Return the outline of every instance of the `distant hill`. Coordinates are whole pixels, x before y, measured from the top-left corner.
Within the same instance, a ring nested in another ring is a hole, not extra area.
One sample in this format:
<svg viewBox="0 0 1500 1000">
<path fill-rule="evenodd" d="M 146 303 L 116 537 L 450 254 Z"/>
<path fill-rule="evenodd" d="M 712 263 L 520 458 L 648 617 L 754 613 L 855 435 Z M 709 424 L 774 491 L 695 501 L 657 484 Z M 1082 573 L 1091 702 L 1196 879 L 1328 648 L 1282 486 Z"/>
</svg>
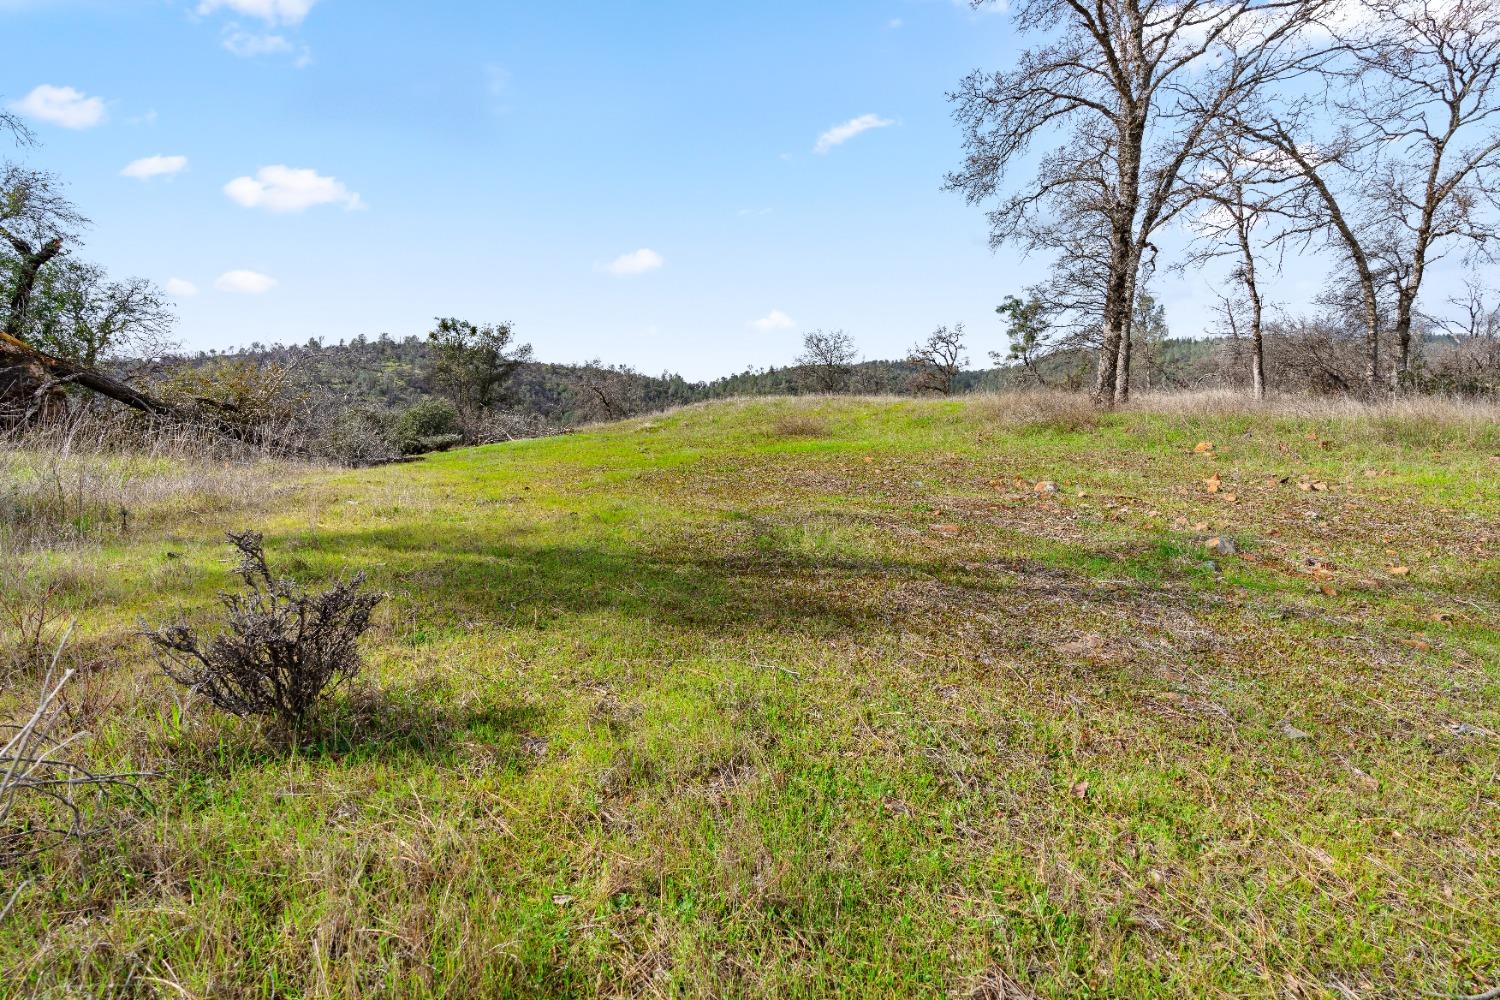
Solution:
<svg viewBox="0 0 1500 1000">
<path fill-rule="evenodd" d="M 385 334 L 326 344 L 316 339 L 297 345 L 253 343 L 243 350 L 199 353 L 179 360 L 191 365 L 236 358 L 294 366 L 304 380 L 352 401 L 398 411 L 432 396 L 430 347 L 424 337 L 410 336 L 398 339 Z M 644 412 L 690 403 L 735 396 L 800 395 L 803 369 L 790 364 L 782 367 L 752 368 L 709 381 L 690 381 L 671 371 L 655 375 L 615 368 L 614 374 L 628 384 L 633 410 Z M 585 366 L 534 361 L 522 366 L 507 388 L 506 406 L 566 426 L 592 418 L 576 389 Z M 1188 376 L 1213 353 L 1215 341 L 1169 340 L 1157 345 L 1140 371 L 1158 384 L 1188 384 Z M 871 360 L 855 364 L 849 390 L 863 394 L 906 394 L 914 368 L 903 361 Z M 1058 352 L 1041 362 L 1041 372 L 1050 385 L 1081 387 L 1092 377 L 1093 358 L 1083 352 Z M 1018 365 L 963 371 L 956 382 L 959 393 L 1001 389 L 1028 381 Z"/>
</svg>

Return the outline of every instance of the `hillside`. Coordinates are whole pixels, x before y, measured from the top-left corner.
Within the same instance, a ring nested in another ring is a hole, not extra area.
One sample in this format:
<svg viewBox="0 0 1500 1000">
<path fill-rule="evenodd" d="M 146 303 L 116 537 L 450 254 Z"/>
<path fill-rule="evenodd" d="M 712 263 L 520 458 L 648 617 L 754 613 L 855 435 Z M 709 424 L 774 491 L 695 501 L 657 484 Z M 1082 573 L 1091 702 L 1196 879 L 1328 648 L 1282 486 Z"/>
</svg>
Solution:
<svg viewBox="0 0 1500 1000">
<path fill-rule="evenodd" d="M 0 996 L 115 990 L 160 996 L 1331 997 L 1475 993 L 1500 965 L 1500 424 L 1493 409 L 1415 402 L 1404 412 L 1308 403 L 1257 413 L 1222 399 L 1188 397 L 1102 415 L 1068 398 L 974 396 L 952 401 L 802 398 L 711 402 L 570 435 L 433 455 L 418 462 L 356 471 L 298 470 L 294 482 L 134 513 L 126 531 L 47 551 L 33 571 L 54 582 L 88 652 L 116 665 L 87 676 L 76 697 L 99 766 L 153 772 L 152 809 L 93 843 L 37 858 L 0 933 Z M 139 618 L 212 620 L 215 591 L 230 585 L 224 531 L 262 528 L 272 563 L 310 582 L 359 571 L 388 594 L 367 645 L 369 668 L 313 744 L 288 755 L 163 681 L 132 634 Z"/>
<path fill-rule="evenodd" d="M 288 366 L 297 372 L 305 384 L 352 402 L 398 411 L 433 396 L 431 348 L 426 339 L 413 336 L 398 339 L 385 335 L 330 344 L 315 339 L 303 344 L 253 344 L 241 351 L 202 353 L 177 360 L 193 366 L 238 359 Z M 645 412 L 691 403 L 742 396 L 793 395 L 803 390 L 802 367 L 791 364 L 779 367 L 753 368 L 706 381 L 690 381 L 670 371 L 655 375 L 626 370 L 630 408 Z M 595 416 L 574 389 L 584 366 L 530 361 L 520 366 L 505 390 L 504 406 L 561 425 L 589 422 Z M 1207 378 L 1204 369 L 1217 341 L 1174 339 L 1151 345 L 1142 369 L 1141 387 L 1194 384 Z M 913 368 L 900 360 L 864 360 L 851 367 L 850 384 L 855 391 L 874 394 L 907 392 Z M 1041 374 L 1053 385 L 1082 384 L 1094 367 L 1093 355 L 1064 351 L 1042 360 Z M 979 368 L 960 372 L 954 390 L 965 393 L 1011 386 L 1023 381 L 1023 373 L 1013 368 Z M 1004 347 L 1001 343 L 981 344 L 977 340 L 970 354 L 982 361 L 987 350 Z"/>
</svg>

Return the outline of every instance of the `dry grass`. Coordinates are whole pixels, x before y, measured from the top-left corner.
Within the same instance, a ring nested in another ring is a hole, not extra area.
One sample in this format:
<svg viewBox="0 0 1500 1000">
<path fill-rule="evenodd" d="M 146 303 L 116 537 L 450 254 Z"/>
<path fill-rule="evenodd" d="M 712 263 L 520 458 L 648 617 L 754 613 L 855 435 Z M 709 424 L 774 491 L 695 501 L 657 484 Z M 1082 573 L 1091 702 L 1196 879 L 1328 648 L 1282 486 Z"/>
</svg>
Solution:
<svg viewBox="0 0 1500 1000">
<path fill-rule="evenodd" d="M 828 436 L 830 429 L 827 421 L 816 415 L 807 413 L 792 413 L 776 418 L 769 427 L 769 435 L 781 438 L 822 438 Z"/>
<path fill-rule="evenodd" d="M 1025 431 L 1048 430 L 1060 433 L 1074 433 L 1091 430 L 1098 426 L 1101 411 L 1086 394 L 1060 390 L 1030 389 L 983 395 L 976 400 L 976 409 L 982 418 L 1000 428 Z"/>
<path fill-rule="evenodd" d="M 88 542 L 129 534 L 144 518 L 157 520 L 262 503 L 312 471 L 309 466 L 272 457 L 267 452 L 183 425 L 152 424 L 130 417 L 98 417 L 86 413 L 44 428 L 0 436 L 0 550 L 22 551 Z"/>
</svg>

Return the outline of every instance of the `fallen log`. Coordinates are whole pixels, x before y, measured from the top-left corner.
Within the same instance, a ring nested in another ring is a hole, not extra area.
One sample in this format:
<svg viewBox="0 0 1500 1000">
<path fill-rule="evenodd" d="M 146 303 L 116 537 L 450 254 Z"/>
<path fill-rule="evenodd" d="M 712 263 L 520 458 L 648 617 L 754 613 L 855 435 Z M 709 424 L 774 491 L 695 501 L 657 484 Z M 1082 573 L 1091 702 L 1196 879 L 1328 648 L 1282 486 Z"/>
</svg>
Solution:
<svg viewBox="0 0 1500 1000">
<path fill-rule="evenodd" d="M 45 354 L 8 333 L 0 332 L 0 362 L 27 369 L 37 380 L 76 384 L 140 411 L 157 416 L 186 416 L 181 408 L 156 398 L 126 383 L 86 366 Z"/>
<path fill-rule="evenodd" d="M 205 398 L 199 398 L 185 404 L 167 402 L 94 368 L 47 354 L 8 333 L 0 332 L 0 369 L 22 370 L 40 387 L 60 387 L 70 384 L 80 386 L 153 417 L 193 424 L 240 443 L 270 449 L 281 454 L 302 458 L 312 458 L 312 452 L 303 445 L 266 436 L 264 428 L 250 426 L 234 419 L 237 406 Z"/>
</svg>

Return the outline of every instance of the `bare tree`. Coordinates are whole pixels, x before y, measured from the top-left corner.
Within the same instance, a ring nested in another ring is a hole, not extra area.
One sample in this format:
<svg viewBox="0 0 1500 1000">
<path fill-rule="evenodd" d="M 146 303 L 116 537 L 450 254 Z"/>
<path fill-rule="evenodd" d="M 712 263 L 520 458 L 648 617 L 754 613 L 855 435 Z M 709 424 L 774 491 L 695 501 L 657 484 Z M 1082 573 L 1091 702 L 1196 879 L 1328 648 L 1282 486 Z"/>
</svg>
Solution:
<svg viewBox="0 0 1500 1000">
<path fill-rule="evenodd" d="M 168 338 L 176 318 L 166 298 L 152 282 L 138 278 L 113 282 L 99 266 L 67 259 L 60 260 L 39 283 L 34 295 L 27 339 L 37 347 L 57 357 L 94 367 L 102 360 L 118 360 L 127 355 L 137 358 L 157 358 L 173 348 Z"/>
<path fill-rule="evenodd" d="M 1428 376 L 1433 386 L 1445 391 L 1475 393 L 1500 391 L 1500 304 L 1492 292 L 1471 278 L 1466 284 L 1465 295 L 1448 300 L 1454 311 L 1445 317 L 1422 317 L 1430 326 L 1451 342 L 1430 357 Z"/>
<path fill-rule="evenodd" d="M 954 392 L 958 375 L 970 361 L 964 354 L 964 324 L 958 323 L 951 327 L 941 325 L 923 341 L 913 346 L 905 362 L 915 369 L 909 384 L 912 391 L 950 395 Z"/>
<path fill-rule="evenodd" d="M 17 145 L 26 146 L 32 145 L 35 141 L 34 135 L 21 119 L 16 115 L 0 107 L 0 133 L 9 133 Z"/>
<path fill-rule="evenodd" d="M 615 421 L 640 412 L 644 405 L 641 388 L 644 377 L 628 365 L 605 365 L 598 359 L 593 359 L 578 367 L 572 376 L 570 388 L 575 399 L 577 412 L 587 421 Z"/>
<path fill-rule="evenodd" d="M 1077 232 L 1080 217 L 1105 247 L 1101 345 L 1095 395 L 1104 404 L 1128 397 L 1131 313 L 1142 262 L 1155 252 L 1153 236 L 1186 206 L 1180 174 L 1210 128 L 1228 111 L 1262 89 L 1300 73 L 1306 57 L 1303 31 L 1332 0 L 1185 0 L 1167 5 L 1153 0 L 1023 0 L 1014 15 L 1020 31 L 1047 35 L 1047 41 L 1024 52 L 1013 72 L 972 73 L 951 97 L 965 135 L 966 162 L 947 182 L 976 204 L 999 197 L 1008 168 L 1039 139 L 1063 137 L 1044 157 L 1037 179 L 990 211 L 992 246 L 1018 239 L 1030 249 L 1055 250 Z M 994 0 L 972 0 L 976 8 Z"/>
<path fill-rule="evenodd" d="M 803 369 L 797 376 L 803 390 L 815 393 L 839 393 L 848 391 L 858 353 L 852 339 L 842 330 L 828 332 L 817 330 L 805 334 L 803 340 L 803 353 L 794 360 Z"/>
<path fill-rule="evenodd" d="M 1485 254 L 1500 232 L 1481 210 L 1496 203 L 1493 171 L 1500 162 L 1500 26 L 1492 0 L 1461 0 L 1445 5 L 1429 0 L 1358 0 L 1334 29 L 1339 57 L 1319 64 L 1323 91 L 1237 109 L 1235 125 L 1246 138 L 1274 152 L 1299 181 L 1285 207 L 1295 220 L 1278 238 L 1302 243 L 1324 238 L 1344 252 L 1339 281 L 1356 287 L 1364 340 L 1366 391 L 1376 390 L 1383 382 L 1381 338 L 1390 294 L 1390 324 L 1397 345 L 1390 378 L 1397 386 L 1410 380 L 1412 323 L 1426 270 L 1456 241 Z"/>
<path fill-rule="evenodd" d="M 1492 174 L 1500 162 L 1500 12 L 1492 0 L 1362 0 L 1373 30 L 1353 48 L 1359 61 L 1355 98 L 1345 102 L 1344 114 L 1355 115 L 1375 139 L 1380 169 L 1361 183 L 1372 219 L 1389 220 L 1389 231 L 1376 250 L 1393 286 L 1396 365 L 1391 377 L 1398 386 L 1411 377 L 1413 318 L 1428 266 L 1445 255 L 1447 244 L 1466 241 L 1471 249 L 1487 252 L 1500 233 L 1494 219 L 1481 211 L 1496 204 L 1497 186 Z"/>
<path fill-rule="evenodd" d="M 1358 179 L 1370 169 L 1371 136 L 1354 129 L 1343 117 L 1329 131 L 1325 97 L 1308 95 L 1298 99 L 1264 103 L 1235 121 L 1240 133 L 1278 157 L 1299 181 L 1284 194 L 1285 213 L 1293 220 L 1274 237 L 1275 244 L 1295 243 L 1304 250 L 1314 241 L 1327 241 L 1344 252 L 1333 283 L 1357 291 L 1355 309 L 1364 332 L 1365 386 L 1370 391 L 1380 382 L 1380 343 L 1382 271 L 1369 232 L 1358 213 Z"/>
<path fill-rule="evenodd" d="M 1218 129 L 1197 156 L 1197 167 L 1190 181 L 1195 207 L 1193 222 L 1196 244 L 1177 269 L 1182 270 L 1225 258 L 1233 261 L 1229 277 L 1240 285 L 1244 298 L 1220 296 L 1221 312 L 1234 338 L 1245 337 L 1249 342 L 1250 386 L 1255 399 L 1264 400 L 1266 392 L 1264 337 L 1265 301 L 1261 285 L 1261 260 L 1269 241 L 1267 230 L 1280 218 L 1290 190 L 1296 183 L 1296 176 L 1282 169 L 1283 158 L 1250 146 L 1236 129 Z M 1242 306 L 1246 314 L 1242 322 L 1236 313 Z"/>
</svg>

